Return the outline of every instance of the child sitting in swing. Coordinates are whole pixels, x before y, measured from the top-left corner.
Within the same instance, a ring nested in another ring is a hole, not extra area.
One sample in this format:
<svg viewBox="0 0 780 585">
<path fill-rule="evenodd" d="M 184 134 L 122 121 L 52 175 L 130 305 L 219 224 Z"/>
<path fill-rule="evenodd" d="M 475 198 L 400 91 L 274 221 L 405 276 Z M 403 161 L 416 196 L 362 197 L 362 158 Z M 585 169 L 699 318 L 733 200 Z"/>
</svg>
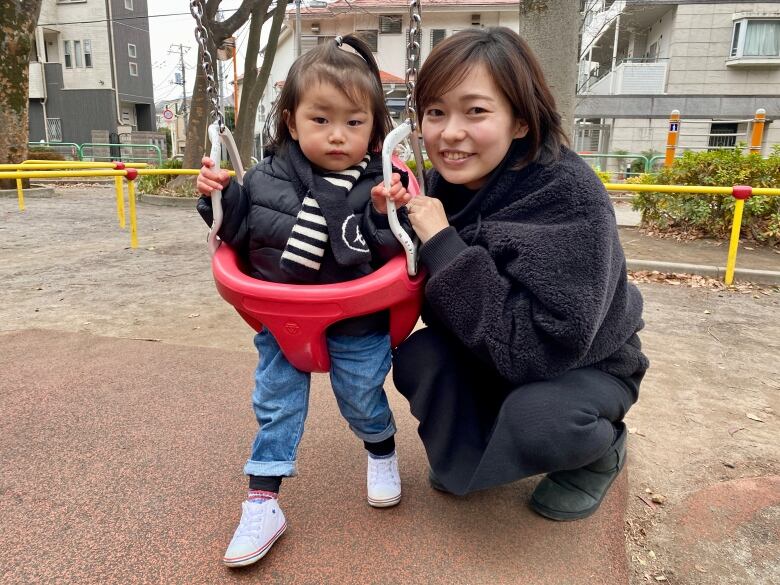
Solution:
<svg viewBox="0 0 780 585">
<path fill-rule="evenodd" d="M 387 217 L 372 206 L 370 191 L 382 178 L 381 146 L 392 125 L 385 103 L 378 68 L 368 45 L 351 35 L 318 46 L 295 61 L 273 111 L 272 154 L 248 171 L 241 187 L 206 157 L 197 180 L 198 210 L 209 225 L 212 221 L 210 193 L 221 189 L 225 220 L 217 235 L 242 255 L 253 277 L 280 283 L 328 284 L 364 277 L 402 250 L 389 228 Z M 297 370 L 285 358 L 272 334 L 264 328 L 253 339 L 259 355 L 252 398 L 259 429 L 244 471 L 249 477 L 249 489 L 240 522 L 222 560 L 230 567 L 249 565 L 262 558 L 287 527 L 277 500 L 282 478 L 296 475 L 296 456 L 307 413 L 311 374 Z M 372 507 L 394 507 L 402 498 L 394 438 L 396 428 L 383 385 L 392 363 L 387 311 L 341 321 L 328 328 L 327 341 L 331 362 L 330 378 L 340 411 L 368 451 L 367 500 Z M 405 190 L 399 173 L 393 175 L 392 196 L 403 198 Z M 341 49 L 343 43 L 351 47 L 357 54 Z"/>
</svg>

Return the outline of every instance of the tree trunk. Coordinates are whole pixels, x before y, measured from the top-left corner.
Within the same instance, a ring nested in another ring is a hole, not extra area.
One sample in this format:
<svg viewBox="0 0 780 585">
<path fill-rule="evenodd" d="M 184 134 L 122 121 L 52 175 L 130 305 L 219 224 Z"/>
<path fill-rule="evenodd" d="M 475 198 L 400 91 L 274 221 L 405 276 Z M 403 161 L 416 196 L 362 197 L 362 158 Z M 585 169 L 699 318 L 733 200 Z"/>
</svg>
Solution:
<svg viewBox="0 0 780 585">
<path fill-rule="evenodd" d="M 529 44 L 540 61 L 547 81 L 556 101 L 557 109 L 561 115 L 563 129 L 570 138 L 573 130 L 578 58 L 578 38 L 580 19 L 578 8 L 579 3 L 571 0 L 520 0 L 520 12 L 519 33 Z"/>
<path fill-rule="evenodd" d="M 259 48 L 260 30 L 263 24 L 268 17 L 267 8 L 270 4 L 270 0 L 252 14 L 245 66 L 244 83 L 242 90 L 239 112 L 244 114 L 240 114 L 236 130 L 236 140 L 240 156 L 244 162 L 249 160 L 254 144 L 254 134 L 257 109 L 267 83 L 275 56 L 278 40 L 288 1 L 283 0 L 278 2 L 273 12 L 273 18 L 270 33 L 266 44 L 262 66 L 258 73 L 256 66 L 257 52 Z"/>
<path fill-rule="evenodd" d="M 29 133 L 28 124 L 29 63 L 33 45 L 34 33 L 41 7 L 41 0 L 0 0 L 0 130 L 0 163 L 20 163 L 26 159 Z M 0 180 L 0 188 L 13 188 L 16 180 Z"/>
</svg>

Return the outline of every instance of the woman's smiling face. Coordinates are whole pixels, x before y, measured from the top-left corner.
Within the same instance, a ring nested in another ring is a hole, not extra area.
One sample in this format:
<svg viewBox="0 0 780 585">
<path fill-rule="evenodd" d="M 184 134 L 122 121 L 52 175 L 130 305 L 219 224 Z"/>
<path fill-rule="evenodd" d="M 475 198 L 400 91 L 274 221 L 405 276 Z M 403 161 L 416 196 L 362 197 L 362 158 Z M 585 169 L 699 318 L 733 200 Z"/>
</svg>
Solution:
<svg viewBox="0 0 780 585">
<path fill-rule="evenodd" d="M 423 138 L 428 155 L 434 167 L 448 182 L 461 185 L 474 190 L 482 186 L 489 175 L 505 157 L 513 139 L 525 137 L 528 126 L 515 118 L 509 103 L 483 65 L 476 65 L 466 74 L 461 82 L 425 108 L 421 126 Z"/>
</svg>

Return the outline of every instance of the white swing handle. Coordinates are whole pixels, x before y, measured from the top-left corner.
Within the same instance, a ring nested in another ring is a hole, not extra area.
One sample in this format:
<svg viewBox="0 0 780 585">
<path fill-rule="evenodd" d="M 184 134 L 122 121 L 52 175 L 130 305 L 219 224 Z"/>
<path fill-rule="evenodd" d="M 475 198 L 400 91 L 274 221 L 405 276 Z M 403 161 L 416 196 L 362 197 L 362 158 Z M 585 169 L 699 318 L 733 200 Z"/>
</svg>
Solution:
<svg viewBox="0 0 780 585">
<path fill-rule="evenodd" d="M 388 198 L 387 203 L 387 214 L 391 229 L 396 238 L 404 248 L 407 260 L 407 271 L 410 276 L 415 276 L 417 272 L 417 248 L 413 240 L 402 227 L 398 219 L 396 206 L 394 201 Z M 412 126 L 410 120 L 406 120 L 387 135 L 383 143 L 382 153 L 384 186 L 389 191 L 392 185 L 392 157 L 396 146 L 404 140 L 412 131 Z"/>
<path fill-rule="evenodd" d="M 224 144 L 227 150 L 228 156 L 234 167 L 236 180 L 239 185 L 243 185 L 244 169 L 234 140 L 231 131 L 225 126 L 221 132 L 219 124 L 215 122 L 209 126 L 208 133 L 211 144 L 210 158 L 215 164 L 215 169 L 220 170 L 221 152 L 221 144 Z M 213 220 L 208 239 L 209 253 L 213 257 L 220 244 L 217 234 L 223 222 L 222 190 L 213 190 L 211 196 Z"/>
</svg>

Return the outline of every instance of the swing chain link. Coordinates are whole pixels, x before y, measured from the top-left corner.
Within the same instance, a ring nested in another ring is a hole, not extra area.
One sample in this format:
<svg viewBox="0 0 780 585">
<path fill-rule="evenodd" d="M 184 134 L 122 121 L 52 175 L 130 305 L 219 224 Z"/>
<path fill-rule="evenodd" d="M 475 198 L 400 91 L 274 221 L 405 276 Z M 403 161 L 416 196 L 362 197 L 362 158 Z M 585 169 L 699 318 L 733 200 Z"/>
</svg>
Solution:
<svg viewBox="0 0 780 585">
<path fill-rule="evenodd" d="M 417 114 L 414 101 L 414 91 L 418 73 L 418 64 L 421 57 L 422 31 L 421 25 L 422 21 L 421 4 L 419 0 L 410 0 L 409 9 L 410 26 L 409 31 L 409 38 L 406 49 L 406 58 L 408 66 L 406 70 L 405 81 L 407 91 L 406 102 L 406 116 L 410 120 L 413 130 L 417 129 Z"/>
<path fill-rule="evenodd" d="M 225 129 L 224 119 L 219 107 L 219 96 L 216 88 L 215 69 L 213 57 L 208 48 L 209 38 L 209 33 L 203 21 L 204 9 L 202 0 L 190 0 L 190 7 L 191 13 L 196 21 L 195 35 L 199 46 L 201 57 L 201 66 L 205 76 L 207 96 L 211 103 L 211 119 L 218 123 L 220 133 L 223 133 Z"/>
</svg>

